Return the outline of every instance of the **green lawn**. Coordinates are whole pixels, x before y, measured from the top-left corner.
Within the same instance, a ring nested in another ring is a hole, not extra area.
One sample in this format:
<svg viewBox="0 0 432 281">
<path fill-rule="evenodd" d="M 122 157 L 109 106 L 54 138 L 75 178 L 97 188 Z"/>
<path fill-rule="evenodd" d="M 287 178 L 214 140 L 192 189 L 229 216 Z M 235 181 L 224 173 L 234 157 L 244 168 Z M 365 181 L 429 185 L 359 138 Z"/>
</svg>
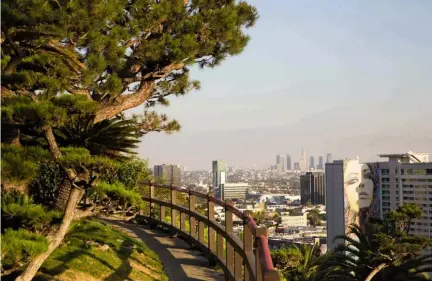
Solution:
<svg viewBox="0 0 432 281">
<path fill-rule="evenodd" d="M 55 280 L 67 281 L 84 280 L 90 281 L 101 280 L 111 281 L 118 280 L 168 280 L 163 271 L 163 267 L 157 255 L 153 252 L 142 242 L 129 237 L 125 234 L 106 225 L 98 221 L 87 219 L 74 224 L 67 236 L 63 245 L 57 249 L 43 265 L 38 276 L 34 280 L 38 281 Z"/>
</svg>

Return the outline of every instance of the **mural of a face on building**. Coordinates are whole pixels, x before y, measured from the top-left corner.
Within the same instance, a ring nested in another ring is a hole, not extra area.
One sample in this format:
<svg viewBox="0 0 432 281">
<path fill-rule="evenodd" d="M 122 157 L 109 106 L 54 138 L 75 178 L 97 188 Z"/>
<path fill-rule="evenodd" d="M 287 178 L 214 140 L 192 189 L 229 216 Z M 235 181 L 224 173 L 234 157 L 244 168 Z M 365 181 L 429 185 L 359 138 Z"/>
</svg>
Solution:
<svg viewBox="0 0 432 281">
<path fill-rule="evenodd" d="M 354 223 L 358 225 L 363 224 L 363 220 L 364 214 L 367 214 L 375 196 L 375 192 L 373 178 L 373 172 L 367 164 L 360 164 L 358 159 L 347 159 L 344 163 L 344 183 L 345 205 L 345 227 L 347 231 L 350 225 Z"/>
<path fill-rule="evenodd" d="M 363 164 L 361 167 L 361 182 L 358 189 L 359 199 L 359 208 L 361 209 L 368 208 L 370 207 L 374 197 L 374 187 L 373 176 L 372 172 L 367 164 Z"/>
<path fill-rule="evenodd" d="M 369 168 L 366 164 L 359 164 L 356 160 L 352 161 L 350 160 L 345 171 L 346 175 L 345 180 L 345 193 L 347 197 L 349 206 L 352 211 L 358 212 L 362 209 L 369 207 L 372 201 L 373 197 L 374 186 L 373 182 L 371 178 L 371 172 Z"/>
</svg>

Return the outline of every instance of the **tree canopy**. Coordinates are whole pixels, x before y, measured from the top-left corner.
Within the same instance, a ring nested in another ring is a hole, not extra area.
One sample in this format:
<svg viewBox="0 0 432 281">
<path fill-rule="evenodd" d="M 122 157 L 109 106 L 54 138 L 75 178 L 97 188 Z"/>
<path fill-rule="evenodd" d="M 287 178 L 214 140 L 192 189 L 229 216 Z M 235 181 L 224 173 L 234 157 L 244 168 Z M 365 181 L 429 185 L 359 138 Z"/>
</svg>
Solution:
<svg viewBox="0 0 432 281">
<path fill-rule="evenodd" d="M 35 192 L 37 200 L 44 203 L 65 198 L 61 225 L 50 232 L 47 249 L 45 242 L 23 232 L 16 237 L 38 241 L 38 250 L 17 281 L 31 280 L 43 262 L 61 242 L 76 215 L 75 209 L 83 196 L 110 213 L 118 211 L 124 212 L 143 205 L 133 186 L 137 182 L 119 171 L 115 176 L 110 173 L 116 169 L 115 159 L 129 158 L 142 135 L 154 131 L 177 131 L 181 126 L 175 121 L 150 109 L 156 105 L 169 105 L 168 97 L 183 95 L 191 90 L 200 88 L 199 82 L 190 78 L 189 71 L 193 64 L 203 68 L 216 66 L 230 56 L 240 54 L 249 40 L 246 29 L 253 26 L 258 16 L 255 8 L 243 1 L 225 0 L 114 0 L 110 1 L 98 0 L 6 0 L 1 2 L 2 12 L 1 22 L 2 172 L 2 185 L 7 181 L 18 181 L 28 185 L 34 179 L 42 164 L 51 167 L 40 182 L 45 183 L 51 179 L 61 183 L 59 187 L 52 183 L 45 192 Z M 144 105 L 143 113 L 132 116 L 124 111 Z M 45 186 L 44 184 L 32 185 L 33 190 Z M 13 237 L 12 232 L 8 232 L 8 238 Z M 130 164 L 132 170 L 138 167 Z"/>
<path fill-rule="evenodd" d="M 158 104 L 168 104 L 166 97 L 170 95 L 182 95 L 191 89 L 200 87 L 198 81 L 191 80 L 189 76 L 189 67 L 194 64 L 204 67 L 213 67 L 219 64 L 229 56 L 238 54 L 242 51 L 249 39 L 243 29 L 253 25 L 257 18 L 256 9 L 245 2 L 238 3 L 232 0 L 206 1 L 187 1 L 117 0 L 108 2 L 100 0 L 46 1 L 15 0 L 2 2 L 2 87 L 5 95 L 15 94 L 32 97 L 38 91 L 48 98 L 61 93 L 68 93 L 79 96 L 84 96 L 98 104 L 94 114 L 95 122 L 111 118 L 129 109 L 144 103 L 149 107 Z"/>
</svg>

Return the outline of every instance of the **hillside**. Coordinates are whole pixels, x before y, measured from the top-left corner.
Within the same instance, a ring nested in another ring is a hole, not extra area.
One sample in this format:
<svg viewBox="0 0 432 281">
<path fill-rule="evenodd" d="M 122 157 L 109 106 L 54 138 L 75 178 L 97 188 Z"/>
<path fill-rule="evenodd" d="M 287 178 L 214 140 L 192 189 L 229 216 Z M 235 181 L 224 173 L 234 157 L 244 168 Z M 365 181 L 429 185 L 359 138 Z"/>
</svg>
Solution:
<svg viewBox="0 0 432 281">
<path fill-rule="evenodd" d="M 55 251 L 44 264 L 34 281 L 41 281 L 53 280 L 66 281 L 75 281 L 82 280 L 91 281 L 102 280 L 106 281 L 123 280 L 137 280 L 144 281 L 159 280 L 163 281 L 168 279 L 164 273 L 163 267 L 157 255 L 147 247 L 145 243 L 129 237 L 124 233 L 114 229 L 96 220 L 87 219 L 74 224 L 67 236 L 64 244 Z"/>
</svg>

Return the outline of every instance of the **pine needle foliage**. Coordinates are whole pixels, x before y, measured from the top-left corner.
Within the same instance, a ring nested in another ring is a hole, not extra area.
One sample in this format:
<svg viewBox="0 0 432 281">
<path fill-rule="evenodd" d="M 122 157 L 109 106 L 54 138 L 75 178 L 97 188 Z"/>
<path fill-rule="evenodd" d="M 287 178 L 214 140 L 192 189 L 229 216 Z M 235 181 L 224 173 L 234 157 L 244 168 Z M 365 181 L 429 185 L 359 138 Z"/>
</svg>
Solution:
<svg viewBox="0 0 432 281">
<path fill-rule="evenodd" d="M 48 249 L 48 244 L 47 240 L 44 236 L 29 231 L 25 229 L 21 229 L 15 230 L 8 228 L 1 236 L 1 246 L 2 268 L 3 270 L 7 270 L 27 261 L 29 257 L 36 255 L 45 251 Z"/>
<path fill-rule="evenodd" d="M 1 156 L 1 168 L 2 179 L 17 180 L 29 180 L 35 176 L 38 168 L 38 163 L 41 159 L 45 159 L 50 158 L 49 152 L 40 147 L 20 147 L 15 145 L 3 144 L 1 146 L 2 153 Z"/>
<path fill-rule="evenodd" d="M 59 93 L 67 92 L 80 96 L 87 97 L 101 105 L 101 112 L 111 106 L 112 111 L 108 116 L 113 117 L 125 110 L 146 102 L 150 106 L 157 104 L 167 104 L 167 95 L 183 95 L 192 89 L 200 88 L 198 81 L 190 80 L 188 67 L 197 63 L 200 67 L 213 67 L 218 65 L 228 57 L 239 54 L 244 48 L 249 40 L 249 36 L 245 33 L 245 29 L 253 26 L 258 17 L 256 9 L 243 1 L 225 0 L 210 1 L 194 0 L 167 0 L 163 1 L 143 0 L 126 1 L 122 0 L 109 1 L 95 0 L 50 1 L 45 0 L 7 0 L 2 2 L 2 85 L 4 89 L 18 95 L 30 95 L 36 91 L 41 91 L 41 96 L 51 98 Z M 125 100 L 136 100 L 137 96 L 124 97 L 124 93 L 138 93 L 145 88 L 149 91 L 139 101 L 121 105 L 116 109 L 112 108 Z M 40 104 L 43 108 L 50 108 L 48 104 L 44 105 Z"/>
<path fill-rule="evenodd" d="M 110 198 L 116 199 L 122 201 L 122 203 L 128 203 L 135 206 L 139 206 L 143 204 L 143 201 L 138 193 L 126 189 L 122 183 L 116 182 L 112 184 L 108 184 L 108 183 L 103 182 L 97 185 L 96 192 L 101 196 L 107 196 Z"/>
<path fill-rule="evenodd" d="M 8 228 L 10 227 L 16 229 L 22 228 L 36 232 L 42 232 L 48 228 L 52 224 L 60 221 L 62 214 L 59 212 L 49 210 L 44 206 L 39 204 L 35 204 L 31 197 L 23 194 L 15 193 L 5 193 L 2 197 L 1 203 L 2 219 L 2 229 Z"/>
</svg>

